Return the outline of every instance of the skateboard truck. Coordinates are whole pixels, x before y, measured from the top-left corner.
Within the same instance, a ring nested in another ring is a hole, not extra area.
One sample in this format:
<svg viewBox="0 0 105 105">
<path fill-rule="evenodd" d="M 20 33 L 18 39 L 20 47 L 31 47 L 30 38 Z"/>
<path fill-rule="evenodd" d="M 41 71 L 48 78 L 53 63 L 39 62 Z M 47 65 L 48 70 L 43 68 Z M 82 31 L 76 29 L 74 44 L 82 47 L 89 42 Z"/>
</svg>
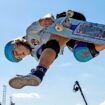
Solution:
<svg viewBox="0 0 105 105">
<path fill-rule="evenodd" d="M 71 26 L 69 18 L 71 18 L 74 14 L 75 13 L 71 10 L 68 10 L 66 13 L 66 17 L 64 19 L 60 24 L 56 24 L 55 29 L 58 31 L 63 31 L 63 29 L 64 27 L 69 28 Z"/>
<path fill-rule="evenodd" d="M 56 32 L 57 31 L 63 31 L 64 27 L 67 28 L 69 28 L 71 26 L 70 21 L 68 16 L 66 16 L 62 22 L 58 24 L 55 25 Z"/>
</svg>

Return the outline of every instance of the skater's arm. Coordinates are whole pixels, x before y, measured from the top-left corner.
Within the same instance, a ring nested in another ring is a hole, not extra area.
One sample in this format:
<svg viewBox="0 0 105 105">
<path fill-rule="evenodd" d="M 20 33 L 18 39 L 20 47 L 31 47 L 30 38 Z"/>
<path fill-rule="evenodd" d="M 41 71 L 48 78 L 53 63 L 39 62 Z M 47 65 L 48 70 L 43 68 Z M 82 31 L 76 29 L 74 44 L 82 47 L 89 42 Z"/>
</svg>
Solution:
<svg viewBox="0 0 105 105">
<path fill-rule="evenodd" d="M 26 33 L 28 35 L 33 35 L 39 32 L 45 28 L 46 27 L 47 27 L 53 23 L 53 22 L 52 18 L 48 17 L 50 18 L 43 18 L 35 22 L 34 22 L 27 28 Z"/>
<path fill-rule="evenodd" d="M 35 21 L 37 22 L 34 22 L 28 27 L 26 31 L 26 35 L 33 35 L 41 31 L 44 27 L 40 25 L 39 21 Z"/>
</svg>

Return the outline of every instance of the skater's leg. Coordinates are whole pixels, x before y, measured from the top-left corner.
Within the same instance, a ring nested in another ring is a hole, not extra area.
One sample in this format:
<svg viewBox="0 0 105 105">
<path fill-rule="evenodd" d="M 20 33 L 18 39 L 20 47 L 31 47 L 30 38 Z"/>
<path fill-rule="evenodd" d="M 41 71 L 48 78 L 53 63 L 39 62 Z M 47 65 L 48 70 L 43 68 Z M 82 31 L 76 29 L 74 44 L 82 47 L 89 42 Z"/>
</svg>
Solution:
<svg viewBox="0 0 105 105">
<path fill-rule="evenodd" d="M 19 89 L 23 88 L 25 86 L 38 86 L 41 82 L 42 81 L 45 74 L 50 65 L 51 65 L 57 56 L 61 47 L 62 49 L 66 44 L 69 39 L 54 35 L 53 34 L 50 38 L 50 40 L 46 43 L 45 48 L 42 53 L 40 59 L 38 66 L 37 65 L 36 69 L 33 69 L 30 74 L 23 76 L 17 76 L 13 78 L 9 81 L 10 86 L 14 88 Z"/>
</svg>

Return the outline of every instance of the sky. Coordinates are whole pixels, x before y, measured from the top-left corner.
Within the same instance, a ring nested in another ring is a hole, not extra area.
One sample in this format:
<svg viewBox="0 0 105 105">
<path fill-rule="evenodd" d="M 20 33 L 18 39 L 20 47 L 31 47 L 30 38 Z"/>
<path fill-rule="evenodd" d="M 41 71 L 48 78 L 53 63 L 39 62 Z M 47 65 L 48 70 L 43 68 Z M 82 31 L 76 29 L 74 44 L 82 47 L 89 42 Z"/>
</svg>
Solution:
<svg viewBox="0 0 105 105">
<path fill-rule="evenodd" d="M 0 97 L 0 101 L 2 101 L 3 87 L 3 85 L 6 85 L 7 89 L 6 98 L 6 105 L 10 105 L 10 97 L 12 96 L 13 100 L 16 104 L 17 105 L 85 105 L 83 100 L 79 91 L 75 93 L 73 90 L 73 86 L 75 82 L 75 81 L 79 81 L 80 84 L 82 88 L 84 94 L 89 105 L 105 105 L 105 78 L 104 80 L 105 74 L 105 51 L 101 51 L 99 56 L 86 63 L 81 63 L 77 61 L 76 60 L 73 55 L 68 49 L 69 48 L 65 48 L 64 53 L 64 54 L 59 56 L 49 69 L 46 74 L 40 86 L 36 87 L 25 87 L 21 89 L 15 89 L 11 88 L 8 84 L 8 81 L 17 74 L 28 74 L 33 67 L 34 69 L 37 65 L 39 63 L 35 61 L 35 59 L 30 56 L 26 57 L 24 60 L 19 63 L 12 63 L 7 60 L 4 55 L 4 47 L 6 43 L 12 39 L 16 38 L 20 36 L 24 36 L 26 32 L 26 28 L 33 22 L 37 20 L 49 12 L 54 14 L 54 16 L 58 13 L 65 11 L 69 9 L 83 13 L 86 17 L 88 22 L 93 22 L 98 23 L 105 24 L 105 0 L 92 0 L 37 0 L 16 0 L 18 1 L 12 0 L 0 0 L 0 36 L 1 34 L 0 43 Z"/>
</svg>

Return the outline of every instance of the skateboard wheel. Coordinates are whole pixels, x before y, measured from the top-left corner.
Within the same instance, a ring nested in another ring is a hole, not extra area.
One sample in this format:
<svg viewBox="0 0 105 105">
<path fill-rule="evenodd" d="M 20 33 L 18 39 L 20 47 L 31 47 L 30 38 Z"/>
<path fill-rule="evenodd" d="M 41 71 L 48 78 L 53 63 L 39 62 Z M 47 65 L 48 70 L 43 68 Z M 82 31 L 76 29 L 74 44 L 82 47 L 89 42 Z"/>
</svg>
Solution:
<svg viewBox="0 0 105 105">
<path fill-rule="evenodd" d="M 63 29 L 63 25 L 61 24 L 57 24 L 55 27 L 56 30 L 58 31 L 62 31 Z"/>
<path fill-rule="evenodd" d="M 66 13 L 66 16 L 71 17 L 75 14 L 74 13 L 72 10 L 68 10 Z"/>
</svg>

